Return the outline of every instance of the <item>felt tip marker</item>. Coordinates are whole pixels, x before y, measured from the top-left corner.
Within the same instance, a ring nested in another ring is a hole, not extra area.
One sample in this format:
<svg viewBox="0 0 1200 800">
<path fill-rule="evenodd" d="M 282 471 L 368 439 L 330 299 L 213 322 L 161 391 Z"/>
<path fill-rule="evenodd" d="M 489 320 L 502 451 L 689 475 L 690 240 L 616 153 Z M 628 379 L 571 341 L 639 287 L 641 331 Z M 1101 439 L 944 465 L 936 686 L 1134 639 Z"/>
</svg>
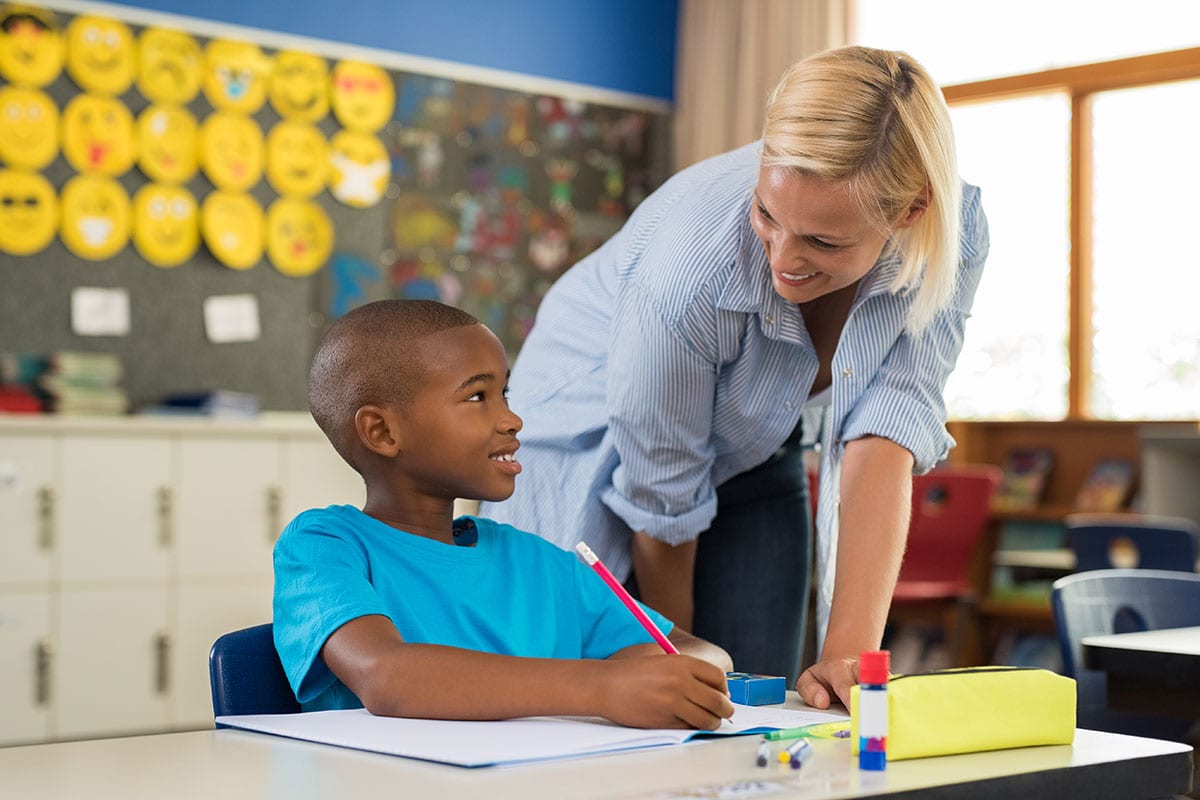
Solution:
<svg viewBox="0 0 1200 800">
<path fill-rule="evenodd" d="M 664 651 L 669 654 L 679 654 L 678 650 L 667 638 L 632 597 L 617 580 L 586 543 L 581 541 L 576 546 L 576 550 L 586 564 L 592 567 L 595 571 Z"/>
<path fill-rule="evenodd" d="M 807 739 L 800 739 L 786 748 L 786 753 L 789 758 L 791 769 L 799 769 L 811 758 L 812 752 L 812 747 Z"/>
<path fill-rule="evenodd" d="M 756 762 L 759 767 L 766 767 L 769 761 L 770 743 L 765 737 L 759 744 L 756 756 Z"/>
</svg>

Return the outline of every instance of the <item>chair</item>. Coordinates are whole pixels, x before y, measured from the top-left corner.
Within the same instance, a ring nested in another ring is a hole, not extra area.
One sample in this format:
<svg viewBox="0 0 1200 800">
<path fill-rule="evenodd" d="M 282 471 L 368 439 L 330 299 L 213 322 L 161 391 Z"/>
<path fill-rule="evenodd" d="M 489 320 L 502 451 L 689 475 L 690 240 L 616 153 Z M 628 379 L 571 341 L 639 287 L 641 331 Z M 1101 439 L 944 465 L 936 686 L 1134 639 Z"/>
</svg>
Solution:
<svg viewBox="0 0 1200 800">
<path fill-rule="evenodd" d="M 996 466 L 984 464 L 956 464 L 942 466 L 924 475 L 914 476 L 911 516 L 906 548 L 891 606 L 891 618 L 896 621 L 936 618 L 939 622 L 949 656 L 955 664 L 961 665 L 970 658 L 969 638 L 976 595 L 971 579 L 972 564 L 977 546 L 989 523 L 991 501 L 1000 482 L 1001 470 Z"/>
<path fill-rule="evenodd" d="M 1088 636 L 1200 625 L 1200 574 L 1168 570 L 1136 569 L 1106 569 L 1071 574 L 1053 582 L 1051 601 L 1065 674 L 1077 680 L 1078 723 L 1080 727 L 1159 738 L 1181 739 L 1186 733 L 1188 723 L 1108 710 L 1106 700 L 1106 677 L 1103 672 L 1081 668 L 1082 638 Z"/>
<path fill-rule="evenodd" d="M 211 649 L 209 659 L 210 681 L 214 716 L 253 714 L 299 713 L 301 709 L 290 686 L 274 645 L 272 623 L 267 623 L 224 634 L 217 639 Z"/>
<path fill-rule="evenodd" d="M 1196 524 L 1187 519 L 1164 517 L 1144 517 L 1078 513 L 1069 515 L 1064 520 L 1069 545 L 1076 555 L 1075 572 L 1115 568 L 1138 568 L 1195 572 L 1197 567 L 1199 534 Z"/>
</svg>

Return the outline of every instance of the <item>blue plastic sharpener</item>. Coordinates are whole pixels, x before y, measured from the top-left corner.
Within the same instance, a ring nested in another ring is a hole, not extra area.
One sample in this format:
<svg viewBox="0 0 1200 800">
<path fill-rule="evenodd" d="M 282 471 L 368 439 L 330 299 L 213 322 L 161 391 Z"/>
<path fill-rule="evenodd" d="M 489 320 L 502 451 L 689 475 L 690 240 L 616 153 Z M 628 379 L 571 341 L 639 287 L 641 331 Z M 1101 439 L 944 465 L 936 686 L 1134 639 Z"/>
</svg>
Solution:
<svg viewBox="0 0 1200 800">
<path fill-rule="evenodd" d="M 743 705 L 766 705 L 784 703 L 786 694 L 786 679 L 781 676 L 771 676 L 739 672 L 728 672 L 726 676 L 731 701 Z"/>
</svg>

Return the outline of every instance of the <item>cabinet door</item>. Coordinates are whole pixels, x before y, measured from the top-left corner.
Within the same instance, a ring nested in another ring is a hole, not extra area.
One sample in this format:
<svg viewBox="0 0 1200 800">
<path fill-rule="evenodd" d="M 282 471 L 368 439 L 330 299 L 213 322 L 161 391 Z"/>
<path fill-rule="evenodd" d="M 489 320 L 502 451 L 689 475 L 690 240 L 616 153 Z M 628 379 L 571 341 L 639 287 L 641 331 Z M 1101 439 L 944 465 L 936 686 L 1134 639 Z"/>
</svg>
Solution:
<svg viewBox="0 0 1200 800">
<path fill-rule="evenodd" d="M 49 705 L 53 699 L 49 670 L 53 653 L 50 635 L 50 594 L 45 591 L 0 593 L 0 710 L 0 746 L 45 741 L 49 735 Z"/>
<path fill-rule="evenodd" d="M 277 439 L 194 437 L 184 435 L 179 441 L 177 498 L 178 556 L 177 567 L 180 578 L 249 576 L 270 578 L 272 572 L 272 548 L 282 526 L 280 474 L 281 447 Z"/>
<path fill-rule="evenodd" d="M 59 529 L 60 547 L 60 576 L 63 581 L 162 577 L 167 574 L 173 534 L 171 441 L 166 435 L 152 436 L 66 434 L 62 437 Z"/>
<path fill-rule="evenodd" d="M 168 597 L 165 582 L 145 582 L 135 588 L 89 589 L 65 589 L 60 593 L 57 651 L 54 664 L 55 714 L 55 735 L 61 739 L 90 738 L 164 730 L 167 726 L 172 650 L 168 624 Z"/>
<path fill-rule="evenodd" d="M 325 439 L 307 438 L 290 438 L 285 442 L 284 465 L 285 490 L 284 495 L 284 524 L 303 510 L 335 504 L 349 504 L 361 507 L 365 501 L 365 489 L 362 478 L 343 460 Z"/>
<path fill-rule="evenodd" d="M 51 577 L 55 511 L 54 464 L 56 440 L 52 435 L 2 433 L 0 437 L 0 587 L 22 584 L 45 584 Z"/>
<path fill-rule="evenodd" d="M 272 620 L 272 584 L 269 577 L 253 581 L 229 582 L 190 582 L 179 585 L 177 596 L 176 632 L 171 684 L 174 702 L 173 728 L 209 728 L 214 724 L 208 666 L 209 653 L 215 640 L 224 633 L 268 622 Z"/>
</svg>

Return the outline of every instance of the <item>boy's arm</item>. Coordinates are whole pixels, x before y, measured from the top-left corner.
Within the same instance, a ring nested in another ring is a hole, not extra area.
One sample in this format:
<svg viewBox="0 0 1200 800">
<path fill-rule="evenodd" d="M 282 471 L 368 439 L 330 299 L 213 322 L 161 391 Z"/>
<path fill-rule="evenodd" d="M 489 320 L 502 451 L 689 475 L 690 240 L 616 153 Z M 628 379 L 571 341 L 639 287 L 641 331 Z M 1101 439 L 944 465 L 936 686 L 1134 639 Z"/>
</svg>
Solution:
<svg viewBox="0 0 1200 800">
<path fill-rule="evenodd" d="M 543 715 L 595 715 L 630 727 L 714 729 L 733 713 L 721 668 L 698 658 L 661 654 L 605 660 L 528 658 L 493 654 L 453 647 L 405 642 L 391 621 L 382 615 L 368 615 L 351 620 L 336 630 L 322 647 L 321 657 L 329 668 L 362 702 L 371 713 L 383 716 L 481 720 Z"/>
<path fill-rule="evenodd" d="M 676 625 L 667 638 L 674 644 L 681 654 L 691 656 L 707 662 L 726 672 L 733 671 L 734 667 L 731 658 L 724 649 L 704 639 L 694 636 Z M 609 657 L 613 659 L 652 655 L 662 653 L 660 646 L 654 643 L 644 643 L 624 648 Z"/>
</svg>

